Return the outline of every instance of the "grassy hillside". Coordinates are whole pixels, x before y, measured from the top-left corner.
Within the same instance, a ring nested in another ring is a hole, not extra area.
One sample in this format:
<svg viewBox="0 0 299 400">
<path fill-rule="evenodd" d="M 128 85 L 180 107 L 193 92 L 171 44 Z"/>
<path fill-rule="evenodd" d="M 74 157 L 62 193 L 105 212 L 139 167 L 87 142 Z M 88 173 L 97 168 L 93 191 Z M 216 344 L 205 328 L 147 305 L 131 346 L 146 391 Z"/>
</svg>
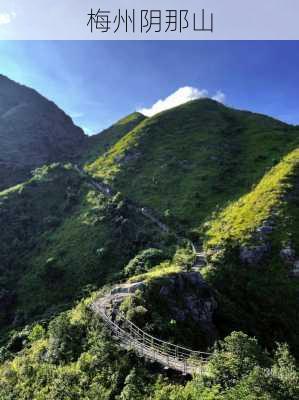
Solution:
<svg viewBox="0 0 299 400">
<path fill-rule="evenodd" d="M 123 137 L 103 155 L 93 162 L 87 165 L 86 169 L 96 177 L 108 181 L 117 189 L 143 204 L 153 207 L 172 221 L 183 223 L 188 227 L 197 227 L 218 207 L 222 207 L 226 202 L 237 199 L 261 179 L 264 174 L 286 154 L 298 145 L 299 137 L 299 130 L 268 117 L 247 112 L 237 111 L 211 100 L 205 99 L 193 101 L 145 120 L 134 129 Z"/>
<path fill-rule="evenodd" d="M 216 290 L 219 307 L 214 318 L 221 337 L 236 329 L 241 329 L 247 333 L 259 337 L 263 344 L 271 346 L 276 341 L 288 340 L 295 354 L 299 354 L 298 340 L 299 324 L 291 322 L 298 320 L 297 282 L 289 277 L 291 265 L 284 265 L 280 257 L 280 251 L 290 245 L 298 254 L 297 233 L 299 228 L 298 219 L 298 157 L 299 129 L 267 117 L 247 112 L 233 110 L 211 100 L 201 100 L 188 103 L 145 120 L 86 168 L 93 175 L 108 182 L 131 197 L 159 211 L 169 223 L 179 223 L 194 229 L 205 238 L 206 249 L 222 247 L 227 256 L 220 261 L 214 256 L 209 267 L 203 271 L 206 278 Z M 241 247 L 250 244 L 259 246 L 259 229 L 265 226 L 272 231 L 265 246 L 273 251 L 266 253 L 263 270 L 243 265 L 239 255 Z M 175 265 L 165 263 L 163 268 L 158 267 L 142 276 L 155 278 L 165 274 L 178 272 Z"/>
<path fill-rule="evenodd" d="M 298 239 L 299 223 L 298 201 L 299 175 L 299 149 L 297 148 L 284 157 L 276 166 L 272 168 L 250 192 L 225 207 L 207 224 L 205 247 L 209 255 L 210 265 L 203 270 L 204 276 L 217 291 L 219 307 L 216 318 L 218 326 L 223 336 L 234 329 L 240 329 L 248 334 L 257 336 L 265 346 L 271 347 L 274 342 L 287 340 L 297 358 L 299 353 L 299 313 L 298 300 L 299 280 L 293 276 L 292 272 L 299 257 L 299 243 Z"/>
<path fill-rule="evenodd" d="M 299 171 L 299 149 L 297 148 L 286 156 L 264 176 L 262 180 L 250 192 L 226 207 L 210 222 L 207 234 L 207 247 L 213 247 L 224 246 L 228 241 L 239 245 L 247 243 L 254 240 L 257 230 L 265 224 L 270 224 L 274 231 L 272 234 L 272 243 L 275 235 L 276 243 L 280 242 L 281 247 L 292 244 L 293 249 L 299 252 L 298 232 L 299 228 L 298 199 Z"/>
<path fill-rule="evenodd" d="M 88 148 L 83 157 L 82 158 L 82 162 L 91 162 L 103 154 L 119 140 L 126 134 L 136 127 L 139 123 L 143 121 L 146 117 L 141 114 L 137 112 L 135 112 L 123 118 L 118 121 L 107 129 L 96 135 L 94 135 L 88 138 Z"/>
<path fill-rule="evenodd" d="M 0 330 L 2 347 L 0 351 L 0 399 L 65 400 L 142 400 L 169 400 L 298 399 L 299 376 L 296 364 L 287 347 L 275 342 L 286 342 L 299 360 L 299 317 L 298 298 L 299 282 L 290 273 L 294 263 L 299 257 L 299 129 L 261 115 L 231 109 L 212 100 L 205 99 L 194 101 L 149 118 L 134 112 L 97 136 L 90 138 L 88 148 L 80 157 L 88 176 L 72 164 L 56 163 L 39 167 L 31 178 L 0 193 L 0 243 Z M 128 317 L 154 335 L 190 347 L 207 348 L 217 338 L 223 339 L 208 364 L 208 377 L 195 377 L 184 386 L 184 378 L 169 374 L 117 346 L 91 311 L 89 305 L 94 298 L 109 289 L 109 285 L 125 277 L 133 282 L 144 280 L 145 287 L 120 307 Z M 201 271 L 206 283 L 195 273 L 185 274 L 193 265 L 194 257 L 190 243 L 160 229 L 146 215 L 146 211 L 158 215 L 171 226 L 185 229 L 187 233 L 202 238 L 209 255 L 209 264 Z M 245 263 L 241 256 L 244 249 L 252 255 L 261 247 L 267 251 L 256 263 Z M 110 184 L 115 194 L 107 196 L 97 189 L 90 176 Z M 291 250 L 292 260 L 282 260 L 281 250 Z M 263 351 L 254 336 L 267 351 Z"/>
<path fill-rule="evenodd" d="M 0 214 L 1 226 L 7 226 L 0 234 L 2 247 L 0 263 L 1 267 L 2 305 L 0 311 L 2 327 L 11 325 L 15 326 L 22 325 L 31 319 L 41 315 L 50 308 L 55 311 L 55 307 L 70 302 L 77 296 L 83 296 L 86 285 L 100 286 L 117 276 L 128 262 L 132 258 L 140 251 L 149 247 L 157 247 L 163 249 L 168 238 L 163 236 L 154 225 L 130 208 L 119 194 L 109 200 L 92 187 L 87 179 L 81 176 L 71 165 L 56 164 L 38 169 L 32 179 L 25 183 L 0 193 Z"/>
</svg>

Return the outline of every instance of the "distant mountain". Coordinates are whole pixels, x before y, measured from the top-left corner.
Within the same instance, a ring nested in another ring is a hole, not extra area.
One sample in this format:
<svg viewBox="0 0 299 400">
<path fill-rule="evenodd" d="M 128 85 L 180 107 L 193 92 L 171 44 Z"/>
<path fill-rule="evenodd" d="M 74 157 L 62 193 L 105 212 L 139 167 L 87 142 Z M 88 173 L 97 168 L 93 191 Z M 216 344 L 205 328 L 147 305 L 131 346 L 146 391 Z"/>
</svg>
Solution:
<svg viewBox="0 0 299 400">
<path fill-rule="evenodd" d="M 31 170 L 46 163 L 73 160 L 82 152 L 86 139 L 83 130 L 75 126 L 70 118 L 52 102 L 42 96 L 34 90 L 13 81 L 0 74 L 0 190 L 29 178 Z"/>
</svg>

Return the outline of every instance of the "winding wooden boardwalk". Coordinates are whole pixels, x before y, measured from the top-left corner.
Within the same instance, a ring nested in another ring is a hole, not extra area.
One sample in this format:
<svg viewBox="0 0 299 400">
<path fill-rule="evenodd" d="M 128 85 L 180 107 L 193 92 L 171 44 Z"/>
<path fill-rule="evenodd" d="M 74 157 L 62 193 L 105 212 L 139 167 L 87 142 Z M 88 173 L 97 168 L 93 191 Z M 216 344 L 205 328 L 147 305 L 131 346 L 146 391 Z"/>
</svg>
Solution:
<svg viewBox="0 0 299 400">
<path fill-rule="evenodd" d="M 92 304 L 92 308 L 96 315 L 100 316 L 114 338 L 119 341 L 120 346 L 128 350 L 132 350 L 140 356 L 153 362 L 157 362 L 167 369 L 171 369 L 179 371 L 183 374 L 203 374 L 205 370 L 205 365 L 208 360 L 210 353 L 196 351 L 161 340 L 150 335 L 138 327 L 133 323 L 120 314 L 116 315 L 111 314 L 111 308 L 114 301 L 121 302 L 130 292 L 119 293 L 109 294 L 97 300 Z"/>
<path fill-rule="evenodd" d="M 121 346 L 128 350 L 132 349 L 140 356 L 145 358 L 153 362 L 157 362 L 166 368 L 177 370 L 184 374 L 200 374 L 204 373 L 206 362 L 211 354 L 203 352 L 196 351 L 173 344 L 154 337 L 142 330 L 122 315 L 118 313 L 117 317 L 111 313 L 112 303 L 117 300 L 119 302 L 130 293 L 125 291 L 121 293 L 111 293 L 95 301 L 92 305 L 93 310 L 103 321 L 112 334 L 115 339 L 119 341 Z M 149 209 L 130 202 L 130 205 L 134 207 L 138 213 L 140 213 L 158 227 L 162 231 L 167 233 L 171 231 L 169 227 L 165 224 Z M 95 180 L 82 169 L 75 165 L 75 169 L 82 175 L 89 179 L 90 184 L 98 191 L 110 199 L 114 195 L 113 190 L 106 184 Z M 189 240 L 195 257 L 193 269 L 196 270 L 206 264 L 205 254 L 196 249 L 195 245 Z M 119 285 L 124 287 L 127 285 Z M 177 234 L 174 235 L 179 238 Z"/>
</svg>

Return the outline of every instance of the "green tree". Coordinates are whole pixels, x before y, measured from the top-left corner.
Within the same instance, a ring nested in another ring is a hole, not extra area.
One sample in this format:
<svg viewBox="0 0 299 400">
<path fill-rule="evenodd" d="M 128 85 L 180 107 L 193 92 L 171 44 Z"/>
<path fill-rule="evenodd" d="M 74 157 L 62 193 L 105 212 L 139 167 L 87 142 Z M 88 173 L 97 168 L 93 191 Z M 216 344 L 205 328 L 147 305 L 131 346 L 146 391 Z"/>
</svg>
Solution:
<svg viewBox="0 0 299 400">
<path fill-rule="evenodd" d="M 76 360 L 80 354 L 85 336 L 84 326 L 79 322 L 74 323 L 70 321 L 70 315 L 66 312 L 61 314 L 50 322 L 48 331 L 49 335 L 49 346 L 47 354 L 49 361 L 56 363 L 63 362 L 68 362 Z"/>
<path fill-rule="evenodd" d="M 219 384 L 223 387 L 228 387 L 236 384 L 238 380 L 250 373 L 251 370 L 261 362 L 265 362 L 266 358 L 261 349 L 256 339 L 252 338 L 241 332 L 233 332 L 222 341 L 220 341 L 209 363 L 209 371 L 215 384 Z"/>
</svg>

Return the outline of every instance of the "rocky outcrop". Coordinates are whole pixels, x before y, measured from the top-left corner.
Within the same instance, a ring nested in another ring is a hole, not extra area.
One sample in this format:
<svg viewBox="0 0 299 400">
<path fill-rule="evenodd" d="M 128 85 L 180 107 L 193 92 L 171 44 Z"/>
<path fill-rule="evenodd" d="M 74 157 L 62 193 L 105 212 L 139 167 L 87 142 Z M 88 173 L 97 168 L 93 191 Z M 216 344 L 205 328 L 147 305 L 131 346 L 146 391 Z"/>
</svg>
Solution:
<svg viewBox="0 0 299 400">
<path fill-rule="evenodd" d="M 218 336 L 218 333 L 213 321 L 215 312 L 218 307 L 214 292 L 198 272 L 183 272 L 161 278 L 148 282 L 124 283 L 113 287 L 109 294 L 94 303 L 94 308 L 105 310 L 105 314 L 113 321 L 118 321 L 122 324 L 124 319 L 130 319 L 124 310 L 121 310 L 121 306 L 125 299 L 131 297 L 131 305 L 129 309 L 131 316 L 133 310 L 139 312 L 141 308 L 146 320 L 145 322 L 141 316 L 140 322 L 133 317 L 132 321 L 142 329 L 153 335 L 161 333 L 163 340 L 168 340 L 164 335 L 163 326 L 171 324 L 174 321 L 190 334 L 190 329 L 194 334 L 195 341 L 188 338 L 187 342 L 192 342 L 197 347 L 205 349 L 213 345 Z M 155 325 L 154 332 L 151 330 Z M 150 331 L 146 330 L 150 327 Z"/>
<path fill-rule="evenodd" d="M 123 293 L 131 294 L 136 292 L 136 290 L 141 289 L 143 289 L 145 285 L 143 281 L 139 282 L 133 283 L 128 283 L 116 286 L 111 290 L 111 295 L 113 295 Z"/>
<path fill-rule="evenodd" d="M 296 252 L 293 248 L 291 244 L 289 244 L 289 245 L 281 249 L 280 253 L 280 257 L 282 261 L 289 270 L 290 272 L 290 277 L 295 277 L 295 278 L 299 277 L 299 260 L 297 256 L 296 257 Z"/>
<path fill-rule="evenodd" d="M 217 331 L 213 321 L 214 315 L 217 308 L 217 304 L 214 292 L 198 272 L 186 272 L 170 276 L 165 279 L 158 280 L 154 285 L 159 287 L 158 295 L 161 302 L 166 304 L 169 311 L 169 320 L 173 319 L 173 320 L 182 322 L 187 321 L 193 321 L 192 324 L 205 334 L 208 339 L 209 344 L 212 344 L 215 340 L 217 336 Z"/>
<path fill-rule="evenodd" d="M 284 248 L 280 251 L 280 257 L 282 260 L 286 265 L 290 265 L 294 264 L 295 260 L 295 253 L 294 249 L 290 246 L 288 246 Z"/>
<path fill-rule="evenodd" d="M 31 170 L 44 164 L 53 162 L 74 160 L 79 154 L 85 146 L 86 138 L 82 129 L 74 125 L 70 117 L 68 116 L 53 103 L 31 89 L 16 83 L 5 77 L 0 74 L 0 167 L 4 168 L 4 172 L 0 172 L 0 190 L 19 182 L 30 175 Z"/>
<path fill-rule="evenodd" d="M 270 245 L 267 243 L 261 243 L 261 244 L 253 246 L 244 246 L 240 248 L 240 258 L 241 262 L 250 266 L 255 266 L 261 263 L 265 256 L 269 253 L 270 249 Z"/>
<path fill-rule="evenodd" d="M 252 244 L 241 246 L 239 254 L 240 259 L 242 263 L 251 266 L 256 266 L 260 264 L 271 251 L 271 247 L 269 237 L 273 230 L 273 221 L 266 221 L 259 227 L 258 227 L 252 237 Z"/>
<path fill-rule="evenodd" d="M 296 260 L 294 263 L 292 273 L 294 277 L 299 277 L 299 260 Z"/>
</svg>

